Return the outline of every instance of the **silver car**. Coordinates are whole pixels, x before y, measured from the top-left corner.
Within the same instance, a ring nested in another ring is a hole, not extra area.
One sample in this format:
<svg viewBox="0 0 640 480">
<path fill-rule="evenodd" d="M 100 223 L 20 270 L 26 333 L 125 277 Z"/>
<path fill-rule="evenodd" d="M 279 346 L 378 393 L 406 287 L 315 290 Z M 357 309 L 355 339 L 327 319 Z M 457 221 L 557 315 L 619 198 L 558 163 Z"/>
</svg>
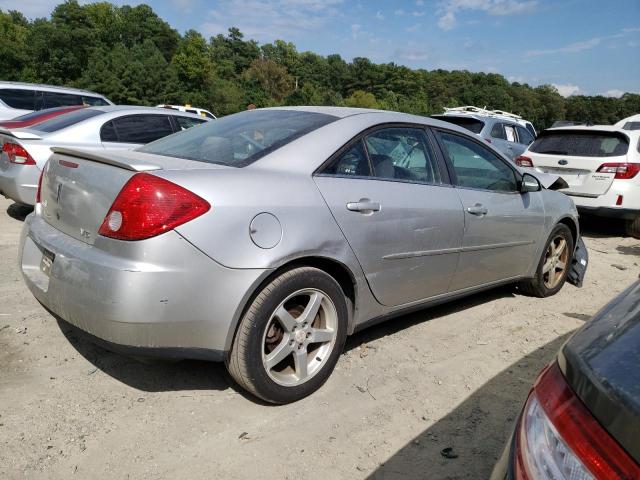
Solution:
<svg viewBox="0 0 640 480">
<path fill-rule="evenodd" d="M 225 361 L 236 382 L 260 398 L 276 403 L 294 402 L 319 388 L 332 372 L 348 335 L 374 322 L 507 283 L 519 282 L 522 290 L 541 297 L 556 294 L 568 278 L 579 285 L 586 266 L 576 210 L 569 196 L 543 188 L 537 178 L 519 170 L 468 131 L 448 123 L 395 112 L 325 107 L 301 107 L 244 111 L 157 141 L 132 151 L 85 151 L 57 148 L 44 170 L 36 211 L 25 220 L 19 261 L 27 285 L 38 300 L 56 316 L 78 327 L 109 348 L 133 353 Z M 575 275 L 575 258 L 583 269 Z"/>
<path fill-rule="evenodd" d="M 76 110 L 23 129 L 0 129 L 0 193 L 20 204 L 34 205 L 39 176 L 54 147 L 70 147 L 102 151 L 106 148 L 113 149 L 131 149 L 209 120 L 194 114 L 149 107 L 119 106 L 101 106 Z"/>
</svg>

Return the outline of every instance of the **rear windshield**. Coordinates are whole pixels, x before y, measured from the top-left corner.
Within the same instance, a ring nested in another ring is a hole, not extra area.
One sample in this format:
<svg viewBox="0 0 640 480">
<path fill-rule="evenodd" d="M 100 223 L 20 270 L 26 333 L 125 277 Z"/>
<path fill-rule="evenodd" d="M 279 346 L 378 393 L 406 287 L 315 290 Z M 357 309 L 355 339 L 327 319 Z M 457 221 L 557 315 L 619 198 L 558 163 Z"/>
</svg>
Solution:
<svg viewBox="0 0 640 480">
<path fill-rule="evenodd" d="M 58 116 L 52 119 L 39 123 L 34 129 L 44 132 L 51 133 L 68 127 L 90 118 L 103 114 L 103 111 L 88 108 L 77 110 L 64 114 Z"/>
<path fill-rule="evenodd" d="M 629 147 L 629 141 L 626 136 L 613 132 L 569 131 L 548 131 L 542 133 L 538 138 L 530 147 L 530 151 L 534 153 L 589 157 L 612 157 L 626 155 Z"/>
<path fill-rule="evenodd" d="M 633 121 L 631 122 L 626 122 L 625 124 L 622 128 L 625 130 L 640 130 L 640 121 Z"/>
<path fill-rule="evenodd" d="M 161 155 L 211 163 L 242 167 L 251 163 L 300 137 L 337 119 L 333 116 L 324 114 L 289 110 L 255 110 L 237 113 L 164 138 L 136 149 L 140 151 Z"/>
<path fill-rule="evenodd" d="M 481 121 L 477 119 L 469 117 L 459 117 L 444 115 L 438 116 L 433 116 L 433 118 L 455 124 L 464 128 L 474 133 L 479 134 L 482 130 L 485 124 Z"/>
</svg>

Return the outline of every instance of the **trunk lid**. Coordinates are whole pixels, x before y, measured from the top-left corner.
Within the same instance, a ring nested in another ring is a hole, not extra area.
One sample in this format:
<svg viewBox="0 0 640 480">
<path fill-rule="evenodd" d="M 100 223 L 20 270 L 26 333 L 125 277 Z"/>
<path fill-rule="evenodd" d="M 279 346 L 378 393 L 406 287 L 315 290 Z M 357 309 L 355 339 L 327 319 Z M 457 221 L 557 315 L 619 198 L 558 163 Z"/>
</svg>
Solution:
<svg viewBox="0 0 640 480">
<path fill-rule="evenodd" d="M 576 196 L 597 197 L 606 193 L 614 180 L 616 174 L 597 172 L 604 163 L 622 163 L 627 162 L 627 154 L 629 146 L 629 140 L 627 136 L 619 132 L 608 130 L 595 130 L 586 128 L 581 130 L 575 129 L 555 129 L 542 132 L 536 141 L 532 144 L 524 155 L 532 159 L 534 168 L 541 172 L 557 175 L 567 182 L 568 186 L 562 193 Z"/>
<path fill-rule="evenodd" d="M 100 227 L 113 202 L 127 181 L 138 172 L 149 172 L 174 169 L 198 169 L 220 168 L 220 166 L 180 159 L 140 153 L 116 151 L 91 152 L 61 148 L 54 148 L 54 153 L 47 163 L 43 172 L 41 188 L 41 205 L 43 218 L 56 229 L 74 238 L 91 245 L 95 242 Z"/>
</svg>

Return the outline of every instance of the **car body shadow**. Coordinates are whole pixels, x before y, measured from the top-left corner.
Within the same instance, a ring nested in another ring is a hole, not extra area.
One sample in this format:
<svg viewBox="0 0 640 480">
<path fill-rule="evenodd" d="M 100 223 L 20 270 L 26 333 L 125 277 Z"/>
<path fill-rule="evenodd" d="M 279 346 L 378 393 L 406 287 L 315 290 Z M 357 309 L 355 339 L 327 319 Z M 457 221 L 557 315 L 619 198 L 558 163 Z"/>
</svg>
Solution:
<svg viewBox="0 0 640 480">
<path fill-rule="evenodd" d="M 559 349 L 571 334 L 568 333 L 533 351 L 496 375 L 449 413 L 421 433 L 380 466 L 369 478 L 373 480 L 386 479 L 480 479 L 489 477 L 511 434 L 516 420 L 537 375 L 544 366 L 554 359 Z M 446 455 L 442 451 L 447 448 L 453 449 Z"/>
<path fill-rule="evenodd" d="M 617 237 L 624 237 L 626 236 L 624 220 L 581 214 L 580 217 L 580 233 L 586 237 L 596 238 Z"/>
<path fill-rule="evenodd" d="M 14 219 L 21 221 L 24 221 L 29 214 L 33 212 L 33 207 L 16 203 L 12 203 L 6 210 L 8 215 Z"/>
<path fill-rule="evenodd" d="M 270 405 L 257 399 L 238 387 L 227 372 L 223 363 L 189 360 L 180 360 L 142 359 L 138 357 L 132 357 L 111 351 L 95 343 L 88 334 L 51 313 L 57 319 L 60 330 L 76 351 L 96 367 L 113 378 L 125 384 L 140 390 L 150 392 L 198 390 L 225 390 L 230 388 L 255 402 Z M 395 318 L 373 326 L 355 334 L 348 339 L 345 351 L 352 349 L 367 342 L 390 335 L 416 324 L 500 298 L 513 295 L 513 287 L 501 287 L 455 301 Z"/>
</svg>

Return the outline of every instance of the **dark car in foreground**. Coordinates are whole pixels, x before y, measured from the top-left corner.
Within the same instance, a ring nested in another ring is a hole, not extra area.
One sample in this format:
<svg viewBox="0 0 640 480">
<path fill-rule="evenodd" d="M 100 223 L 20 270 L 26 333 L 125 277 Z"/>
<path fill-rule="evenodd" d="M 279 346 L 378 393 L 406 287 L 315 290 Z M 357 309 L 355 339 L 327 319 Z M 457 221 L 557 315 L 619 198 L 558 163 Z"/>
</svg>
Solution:
<svg viewBox="0 0 640 480">
<path fill-rule="evenodd" d="M 555 360 L 542 371 L 531 390 L 508 446 L 494 470 L 492 479 L 573 479 L 640 479 L 640 282 L 636 282 L 607 305 L 577 332 L 563 347 Z"/>
</svg>

